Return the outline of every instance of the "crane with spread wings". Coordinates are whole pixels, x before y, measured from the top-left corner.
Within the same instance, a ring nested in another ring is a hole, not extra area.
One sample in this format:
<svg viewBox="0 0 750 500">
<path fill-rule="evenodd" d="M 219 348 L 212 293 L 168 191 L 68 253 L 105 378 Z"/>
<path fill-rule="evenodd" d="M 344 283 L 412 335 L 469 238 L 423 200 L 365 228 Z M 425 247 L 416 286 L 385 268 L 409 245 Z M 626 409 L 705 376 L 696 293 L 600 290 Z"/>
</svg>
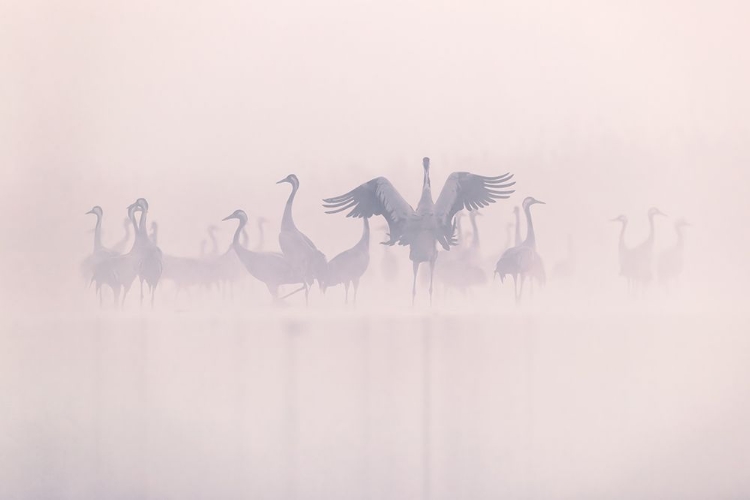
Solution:
<svg viewBox="0 0 750 500">
<path fill-rule="evenodd" d="M 329 215 L 351 209 L 347 217 L 367 218 L 381 214 L 389 225 L 389 240 L 382 243 L 391 246 L 397 244 L 410 247 L 410 259 L 413 263 L 413 274 L 412 305 L 416 296 L 416 282 L 419 266 L 423 261 L 430 264 L 430 302 L 432 302 L 432 280 L 437 254 L 437 242 L 445 251 L 455 244 L 455 216 L 462 209 L 473 210 L 485 207 L 499 199 L 507 199 L 515 191 L 509 188 L 515 184 L 510 173 L 492 177 L 478 175 L 467 172 L 454 172 L 448 178 L 436 202 L 433 202 L 429 172 L 430 160 L 426 156 L 423 160 L 424 176 L 422 194 L 416 210 L 404 200 L 387 178 L 381 176 L 371 180 L 343 195 L 322 200 Z"/>
</svg>

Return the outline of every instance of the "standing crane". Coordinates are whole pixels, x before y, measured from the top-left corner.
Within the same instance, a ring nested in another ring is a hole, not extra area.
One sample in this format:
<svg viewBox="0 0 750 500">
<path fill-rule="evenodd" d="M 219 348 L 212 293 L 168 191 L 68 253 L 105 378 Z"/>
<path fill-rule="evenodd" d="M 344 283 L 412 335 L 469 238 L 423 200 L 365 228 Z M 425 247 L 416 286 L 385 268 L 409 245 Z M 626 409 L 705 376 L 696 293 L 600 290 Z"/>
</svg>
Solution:
<svg viewBox="0 0 750 500">
<path fill-rule="evenodd" d="M 264 250 L 265 244 L 265 232 L 264 227 L 268 222 L 267 218 L 262 217 L 258 217 L 256 223 L 257 223 L 258 235 L 259 236 L 257 244 L 255 246 L 255 251 L 259 252 Z"/>
<path fill-rule="evenodd" d="M 329 209 L 326 213 L 332 214 L 351 209 L 347 217 L 369 217 L 381 214 L 387 221 L 389 228 L 389 240 L 382 244 L 409 246 L 413 270 L 412 306 L 415 302 L 418 268 L 421 263 L 426 262 L 430 265 L 430 281 L 429 296 L 432 303 L 434 269 L 437 258 L 437 242 L 447 251 L 455 242 L 455 215 L 463 208 L 472 210 L 487 206 L 499 199 L 507 199 L 514 191 L 507 189 L 514 184 L 509 173 L 493 177 L 482 176 L 466 172 L 454 172 L 448 178 L 436 202 L 433 202 L 429 172 L 430 160 L 426 156 L 423 160 L 423 181 L 422 194 L 415 211 L 385 177 L 377 177 L 340 196 L 324 199 L 324 207 Z"/>
<path fill-rule="evenodd" d="M 619 216 L 611 220 L 611 222 L 617 222 L 621 223 L 621 228 L 619 236 L 618 249 L 618 256 L 620 268 L 620 276 L 626 277 L 628 292 L 630 292 L 633 286 L 633 269 L 631 253 L 625 242 L 625 234 L 628 223 L 628 218 L 624 215 L 619 215 Z"/>
<path fill-rule="evenodd" d="M 101 293 L 101 285 L 107 285 L 112 289 L 114 296 L 114 306 L 123 308 L 125 299 L 139 271 L 139 257 L 137 248 L 138 238 L 138 225 L 135 217 L 135 213 L 141 210 L 139 203 L 135 202 L 127 207 L 128 213 L 128 219 L 133 227 L 136 238 L 129 252 L 106 259 L 98 263 L 94 268 L 93 275 L 90 281 L 96 283 L 96 287 L 97 293 Z M 119 298 L 122 293 L 122 299 Z"/>
<path fill-rule="evenodd" d="M 348 296 L 350 285 L 353 285 L 354 297 L 354 304 L 356 304 L 358 288 L 361 276 L 365 273 L 369 265 L 370 257 L 369 253 L 370 233 L 369 222 L 367 218 L 363 218 L 363 230 L 362 235 L 358 243 L 353 247 L 337 255 L 329 262 L 325 277 L 320 284 L 321 289 L 324 293 L 328 287 L 343 284 L 345 289 L 345 303 L 348 304 Z"/>
<path fill-rule="evenodd" d="M 254 252 L 243 247 L 240 243 L 240 234 L 247 223 L 247 216 L 244 211 L 239 209 L 222 220 L 238 219 L 239 223 L 233 238 L 232 248 L 247 271 L 255 278 L 264 283 L 275 301 L 279 300 L 278 290 L 281 285 L 290 284 L 303 284 L 307 301 L 309 289 L 302 275 L 294 265 L 285 258 L 283 254 L 272 252 Z"/>
<path fill-rule="evenodd" d="M 325 275 L 327 263 L 325 256 L 306 235 L 299 230 L 294 223 L 292 211 L 294 199 L 299 188 L 299 181 L 296 175 L 291 174 L 276 183 L 289 183 L 293 187 L 285 206 L 279 237 L 279 243 L 284 257 L 302 274 L 308 287 L 312 285 L 315 279 L 319 280 Z"/>
<path fill-rule="evenodd" d="M 535 204 L 543 204 L 545 203 L 532 197 L 528 197 L 523 200 L 522 206 L 527 220 L 527 231 L 526 238 L 520 244 L 508 249 L 502 254 L 495 267 L 495 274 L 500 276 L 501 282 L 504 282 L 505 274 L 510 274 L 514 282 L 514 294 L 517 302 L 520 301 L 523 289 L 523 285 L 526 278 L 532 276 L 538 266 L 539 257 L 536 251 L 536 243 L 530 207 Z M 517 285 L 517 280 L 520 275 L 520 290 Z"/>
<path fill-rule="evenodd" d="M 153 235 L 149 235 L 146 230 L 149 206 L 147 201 L 143 198 L 139 198 L 136 202 L 140 208 L 141 214 L 136 235 L 135 247 L 138 252 L 139 263 L 138 266 L 138 275 L 140 279 L 140 300 L 142 306 L 143 298 L 143 283 L 146 282 L 149 288 L 151 299 L 151 308 L 154 306 L 155 291 L 161 277 L 163 269 L 163 261 L 162 252 L 155 242 L 157 227 L 152 225 L 154 231 Z"/>
<path fill-rule="evenodd" d="M 520 226 L 520 210 L 518 206 L 515 206 L 513 210 L 514 217 L 515 221 L 514 238 L 514 246 L 519 246 L 522 242 Z"/>
<path fill-rule="evenodd" d="M 677 237 L 675 245 L 663 251 L 657 258 L 657 278 L 660 284 L 667 287 L 681 275 L 684 265 L 684 228 L 691 226 L 683 217 L 674 222 L 674 227 Z"/>
<path fill-rule="evenodd" d="M 101 240 L 101 227 L 103 216 L 103 211 L 101 207 L 97 205 L 85 214 L 92 214 L 96 216 L 96 222 L 94 230 L 93 252 L 81 263 L 81 271 L 85 279 L 90 283 L 97 265 L 101 262 L 118 255 L 118 253 L 103 246 Z M 101 306 L 102 299 L 100 289 L 97 287 L 97 293 L 99 296 Z"/>
<path fill-rule="evenodd" d="M 657 208 L 653 207 L 648 211 L 649 229 L 649 233 L 646 239 L 640 244 L 628 251 L 630 260 L 631 258 L 633 279 L 636 285 L 643 289 L 653 278 L 653 257 L 655 238 L 655 226 L 654 217 L 666 215 Z"/>
</svg>

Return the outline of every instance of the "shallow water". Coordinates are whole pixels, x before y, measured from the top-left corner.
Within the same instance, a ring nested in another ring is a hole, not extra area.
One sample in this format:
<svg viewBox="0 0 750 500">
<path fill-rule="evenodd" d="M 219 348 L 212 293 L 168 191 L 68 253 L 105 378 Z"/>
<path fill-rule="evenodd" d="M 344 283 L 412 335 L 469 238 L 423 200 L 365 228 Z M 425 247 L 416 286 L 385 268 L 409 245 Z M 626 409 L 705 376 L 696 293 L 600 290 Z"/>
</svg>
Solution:
<svg viewBox="0 0 750 500">
<path fill-rule="evenodd" d="M 203 313 L 147 313 L 122 316 L 111 313 L 6 318 L 0 338 L 0 498 L 391 498 L 737 498 L 750 490 L 742 459 L 750 453 L 748 386 L 750 349 L 745 315 L 661 313 L 647 310 L 611 311 L 592 316 L 569 312 L 492 314 L 305 312 L 290 310 L 223 315 Z"/>
</svg>

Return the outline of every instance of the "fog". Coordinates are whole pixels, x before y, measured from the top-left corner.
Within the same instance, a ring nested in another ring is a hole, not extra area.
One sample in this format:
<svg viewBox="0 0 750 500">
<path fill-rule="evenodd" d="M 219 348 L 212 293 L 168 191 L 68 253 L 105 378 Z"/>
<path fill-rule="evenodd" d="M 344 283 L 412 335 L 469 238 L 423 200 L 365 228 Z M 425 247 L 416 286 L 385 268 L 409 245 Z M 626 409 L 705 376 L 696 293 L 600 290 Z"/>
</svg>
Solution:
<svg viewBox="0 0 750 500">
<path fill-rule="evenodd" d="M 748 341 L 747 185 L 750 154 L 750 59 L 746 26 L 750 8 L 744 2 L 367 2 L 64 2 L 9 0 L 0 7 L 0 170 L 2 174 L 0 238 L 0 497 L 19 498 L 738 498 L 750 494 L 741 463 L 750 452 Z M 358 242 L 362 221 L 325 213 L 321 199 L 340 195 L 377 176 L 386 176 L 414 208 L 421 197 L 423 156 L 430 156 L 433 197 L 452 171 L 492 176 L 513 172 L 516 193 L 482 210 L 479 226 L 486 284 L 463 293 L 436 283 L 432 307 L 423 277 L 411 307 L 411 264 L 407 247 L 385 248 L 384 218 L 372 218 L 371 258 L 355 306 L 344 304 L 344 287 L 311 290 L 309 307 L 299 293 L 275 305 L 263 285 L 246 274 L 231 292 L 196 288 L 181 297 L 169 281 L 158 286 L 153 310 L 140 306 L 138 281 L 119 312 L 105 286 L 102 306 L 79 266 L 92 251 L 93 205 L 103 207 L 103 242 L 108 248 L 122 237 L 127 205 L 144 196 L 164 255 L 198 257 L 209 225 L 216 224 L 219 252 L 228 249 L 238 222 L 221 220 L 238 208 L 248 212 L 250 247 L 259 242 L 254 220 L 266 217 L 264 250 L 279 251 L 277 236 L 290 185 L 274 183 L 294 172 L 301 182 L 294 206 L 295 223 L 329 259 Z M 631 247 L 646 239 L 651 206 L 668 214 L 655 220 L 655 255 L 676 245 L 675 220 L 686 218 L 684 268 L 678 283 L 666 289 L 654 281 L 640 293 L 630 293 L 618 267 L 619 214 L 629 218 L 625 241 Z M 505 248 L 506 226 L 526 195 L 546 202 L 532 208 L 537 248 L 547 267 L 547 285 L 515 304 L 512 280 L 492 280 L 494 264 Z M 390 283 L 383 275 L 385 251 L 398 263 L 398 278 Z M 576 263 L 568 273 L 554 271 L 569 258 L 569 243 Z"/>
</svg>

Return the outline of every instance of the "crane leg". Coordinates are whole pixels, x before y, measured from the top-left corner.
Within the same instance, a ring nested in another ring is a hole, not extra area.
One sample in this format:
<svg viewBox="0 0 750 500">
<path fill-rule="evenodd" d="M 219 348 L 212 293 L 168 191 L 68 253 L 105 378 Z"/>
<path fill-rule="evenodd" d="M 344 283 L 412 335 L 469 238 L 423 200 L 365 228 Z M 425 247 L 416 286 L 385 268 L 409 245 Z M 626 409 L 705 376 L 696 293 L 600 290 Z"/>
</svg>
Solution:
<svg viewBox="0 0 750 500">
<path fill-rule="evenodd" d="M 123 309 L 125 300 L 130 288 L 131 288 L 132 284 L 123 287 L 123 293 L 120 306 L 121 306 L 121 309 Z"/>
<path fill-rule="evenodd" d="M 356 307 L 357 299 L 357 295 L 359 283 L 359 279 L 358 278 L 354 280 L 353 279 L 354 298 L 354 304 Z"/>
<path fill-rule="evenodd" d="M 150 286 L 151 294 L 151 308 L 153 311 L 154 306 L 155 292 L 158 285 L 158 282 L 152 286 Z"/>
<path fill-rule="evenodd" d="M 521 274 L 520 281 L 520 285 L 518 299 L 519 304 L 521 302 L 522 296 L 523 288 L 525 280 L 525 275 L 523 274 Z"/>
<path fill-rule="evenodd" d="M 345 305 L 348 305 L 348 297 L 350 284 L 349 281 L 345 281 L 344 283 L 345 291 Z"/>
<path fill-rule="evenodd" d="M 432 306 L 433 288 L 433 280 L 436 258 L 432 258 L 429 263 L 430 267 L 430 283 L 429 288 L 430 306 Z"/>
<path fill-rule="evenodd" d="M 413 279 L 412 300 L 412 305 L 413 307 L 415 303 L 416 291 L 416 284 L 419 265 L 419 262 L 414 261 L 416 262 L 413 262 Z"/>
<path fill-rule="evenodd" d="M 514 274 L 512 276 L 514 284 L 514 298 L 518 303 L 518 293 L 517 280 L 517 276 L 518 275 Z"/>
<path fill-rule="evenodd" d="M 119 306 L 120 300 L 120 285 L 113 287 L 112 288 L 114 296 L 114 306 L 116 310 Z"/>
</svg>

